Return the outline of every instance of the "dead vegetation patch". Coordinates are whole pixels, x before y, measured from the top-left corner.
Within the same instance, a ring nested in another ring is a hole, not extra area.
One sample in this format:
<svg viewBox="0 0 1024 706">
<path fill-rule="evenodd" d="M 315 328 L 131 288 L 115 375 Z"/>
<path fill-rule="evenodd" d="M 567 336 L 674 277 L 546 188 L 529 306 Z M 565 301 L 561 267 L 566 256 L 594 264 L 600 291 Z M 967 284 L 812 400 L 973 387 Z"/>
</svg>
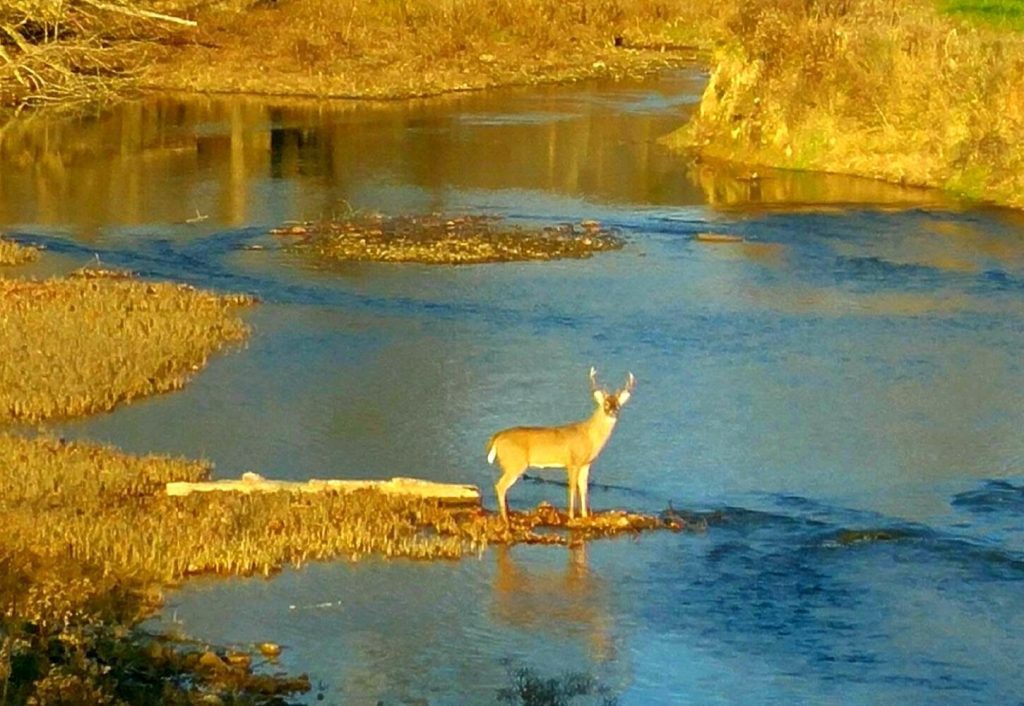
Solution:
<svg viewBox="0 0 1024 706">
<path fill-rule="evenodd" d="M 0 280 L 0 422 L 34 422 L 111 410 L 121 402 L 180 388 L 207 363 L 210 356 L 227 344 L 243 342 L 249 329 L 237 315 L 239 309 L 254 303 L 249 296 L 210 294 L 182 284 L 144 282 L 117 271 L 85 269 L 76 276 L 38 280 Z"/>
<path fill-rule="evenodd" d="M 482 512 L 472 517 L 471 523 L 482 527 L 489 544 L 521 544 L 571 545 L 591 540 L 661 530 L 677 532 L 685 530 L 702 530 L 705 526 L 688 521 L 681 516 L 667 511 L 658 515 L 619 510 L 592 511 L 586 518 L 578 517 L 570 518 L 567 513 L 543 501 L 534 509 L 510 512 L 507 527 L 498 514 Z"/>
<path fill-rule="evenodd" d="M 292 241 L 285 246 L 290 250 L 330 261 L 408 262 L 451 265 L 522 261 L 587 258 L 599 252 L 621 249 L 624 243 L 621 238 L 595 221 L 585 221 L 579 225 L 569 224 L 530 230 L 503 224 L 500 219 L 488 216 L 384 216 L 375 214 L 354 216 L 323 222 L 287 225 L 273 230 L 273 234 Z"/>
</svg>

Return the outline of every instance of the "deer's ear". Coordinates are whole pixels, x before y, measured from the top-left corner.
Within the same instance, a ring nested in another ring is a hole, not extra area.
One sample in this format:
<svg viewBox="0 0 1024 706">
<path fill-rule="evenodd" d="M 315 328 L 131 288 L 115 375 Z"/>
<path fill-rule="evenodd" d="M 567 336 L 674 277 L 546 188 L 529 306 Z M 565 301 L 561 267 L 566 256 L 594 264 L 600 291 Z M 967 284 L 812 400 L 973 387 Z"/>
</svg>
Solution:
<svg viewBox="0 0 1024 706">
<path fill-rule="evenodd" d="M 635 378 L 631 372 L 627 376 L 626 384 L 616 395 L 618 403 L 620 407 L 626 404 L 629 399 L 630 399 L 632 391 L 635 388 L 636 382 Z"/>
<path fill-rule="evenodd" d="M 595 389 L 593 392 L 593 397 L 598 406 L 603 406 L 606 398 L 605 392 L 599 389 Z"/>
</svg>

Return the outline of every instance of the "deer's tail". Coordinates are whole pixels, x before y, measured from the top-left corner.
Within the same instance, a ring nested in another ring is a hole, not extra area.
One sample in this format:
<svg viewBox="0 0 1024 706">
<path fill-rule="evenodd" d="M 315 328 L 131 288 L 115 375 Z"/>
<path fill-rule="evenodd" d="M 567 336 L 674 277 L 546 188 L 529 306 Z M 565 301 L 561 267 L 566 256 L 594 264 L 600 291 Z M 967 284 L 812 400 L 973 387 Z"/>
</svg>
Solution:
<svg viewBox="0 0 1024 706">
<path fill-rule="evenodd" d="M 488 442 L 487 453 L 487 460 L 489 464 L 493 464 L 495 459 L 497 455 L 497 450 L 496 437 L 492 437 Z"/>
</svg>

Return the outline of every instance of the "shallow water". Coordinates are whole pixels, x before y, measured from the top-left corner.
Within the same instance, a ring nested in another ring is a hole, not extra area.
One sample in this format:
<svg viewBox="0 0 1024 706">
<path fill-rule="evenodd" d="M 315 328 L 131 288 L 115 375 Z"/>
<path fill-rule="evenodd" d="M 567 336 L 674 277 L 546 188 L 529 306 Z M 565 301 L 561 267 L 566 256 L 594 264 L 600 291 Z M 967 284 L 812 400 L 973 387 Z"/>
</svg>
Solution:
<svg viewBox="0 0 1024 706">
<path fill-rule="evenodd" d="M 156 98 L 72 124 L 35 119 L 0 135 L 0 224 L 16 239 L 49 247 L 49 270 L 94 259 L 155 277 L 259 295 L 264 304 L 247 316 L 255 332 L 245 349 L 216 359 L 186 390 L 60 427 L 63 434 L 109 441 L 133 451 L 163 451 L 212 459 L 224 478 L 252 469 L 279 478 L 419 476 L 481 485 L 491 507 L 494 472 L 482 459 L 485 440 L 503 425 L 562 422 L 588 413 L 586 370 L 593 363 L 609 387 L 633 371 L 639 385 L 593 475 L 592 504 L 658 511 L 669 504 L 707 518 L 707 531 L 592 543 L 584 551 L 522 546 L 455 563 L 383 562 L 319 564 L 286 571 L 272 580 L 195 581 L 173 594 L 160 621 L 215 643 L 281 642 L 283 668 L 308 672 L 327 703 L 491 703 L 507 680 L 505 660 L 550 677 L 571 669 L 593 673 L 625 704 L 802 703 L 1017 703 L 1024 691 L 1017 658 L 1024 646 L 1020 599 L 1024 581 L 1024 362 L 1024 220 L 1008 212 L 962 206 L 930 193 L 835 177 L 775 174 L 687 163 L 664 152 L 655 140 L 686 120 L 704 79 L 684 71 L 653 82 L 502 91 L 421 103 L 366 106 Z M 497 213 L 523 225 L 597 219 L 620 230 L 628 247 L 584 261 L 458 267 L 362 264 L 323 268 L 284 252 L 266 230 L 279 223 L 353 209 Z M 523 480 L 509 494 L 514 507 L 564 501 L 564 487 Z M 694 236 L 705 231 L 743 235 L 742 244 L 700 244 Z"/>
</svg>

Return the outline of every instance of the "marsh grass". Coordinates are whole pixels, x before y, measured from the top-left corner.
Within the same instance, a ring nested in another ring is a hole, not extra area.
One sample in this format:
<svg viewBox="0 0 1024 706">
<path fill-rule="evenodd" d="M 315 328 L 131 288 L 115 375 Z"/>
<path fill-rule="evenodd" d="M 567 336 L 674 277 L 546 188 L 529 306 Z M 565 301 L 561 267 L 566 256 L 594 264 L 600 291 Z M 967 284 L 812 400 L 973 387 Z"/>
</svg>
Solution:
<svg viewBox="0 0 1024 706">
<path fill-rule="evenodd" d="M 848 0 L 842 3 L 754 0 L 728 5 L 721 14 L 713 70 L 694 122 L 677 135 L 674 144 L 694 148 L 706 156 L 782 167 L 857 174 L 896 182 L 948 188 L 965 196 L 1024 206 L 1024 35 L 990 30 L 940 14 L 930 2 L 893 3 L 889 0 Z"/>
<path fill-rule="evenodd" d="M 166 482 L 206 480 L 212 468 L 204 462 L 155 456 L 135 457 L 104 446 L 45 437 L 29 438 L 0 433 L 0 505 L 6 530 L 0 545 L 10 551 L 97 568 L 103 576 L 129 577 L 145 584 L 172 584 L 194 574 L 270 575 L 286 564 L 299 565 L 316 560 L 377 556 L 422 559 L 455 559 L 478 552 L 490 543 L 561 543 L 656 529 L 682 529 L 682 523 L 674 520 L 621 512 L 596 513 L 590 520 L 569 520 L 565 514 L 545 504 L 530 512 L 513 513 L 512 530 L 506 529 L 499 516 L 477 508 L 452 508 L 433 500 L 389 495 L 369 489 L 346 493 L 197 493 L 177 498 L 164 494 Z"/>
<path fill-rule="evenodd" d="M 598 252 L 621 249 L 624 243 L 620 238 L 594 221 L 531 230 L 504 225 L 498 218 L 483 216 L 391 216 L 355 214 L 349 217 L 324 222 L 274 229 L 273 233 L 291 241 L 287 249 L 330 261 L 410 262 L 453 265 L 519 261 L 587 258 Z"/>
<path fill-rule="evenodd" d="M 128 699 L 128 703 L 189 703 L 190 693 L 254 691 L 255 696 L 308 689 L 308 682 L 260 677 L 214 653 L 192 661 L 172 650 L 152 648 L 129 628 L 160 604 L 159 589 L 200 573 L 228 575 L 271 574 L 285 564 L 299 565 L 314 559 L 376 555 L 421 558 L 458 558 L 468 549 L 468 536 L 453 532 L 456 520 L 433 503 L 398 500 L 373 493 L 291 495 L 286 493 L 253 495 L 203 494 L 171 499 L 163 491 L 167 481 L 208 479 L 210 464 L 158 456 L 133 457 L 110 448 L 88 443 L 69 443 L 53 438 L 0 434 L 0 601 L 0 688 L 6 695 L 2 703 L 24 703 L 30 696 L 40 703 L 91 704 L 126 699 L 122 689 L 133 684 L 148 696 Z M 256 697 L 237 703 L 261 703 Z M 61 693 L 64 700 L 46 701 Z M 139 669 L 148 676 L 140 684 Z"/>
<path fill-rule="evenodd" d="M 121 402 L 180 388 L 206 363 L 212 354 L 227 344 L 243 342 L 249 331 L 236 312 L 254 301 L 246 296 L 210 294 L 181 284 L 143 282 L 116 272 L 84 269 L 77 276 L 39 280 L 0 280 L 0 422 L 34 422 L 110 410 Z"/>
<path fill-rule="evenodd" d="M 21 245 L 17 243 L 6 239 L 0 236 L 0 266 L 5 266 L 16 265 L 34 261 L 39 258 L 39 249 L 29 246 Z"/>
</svg>

